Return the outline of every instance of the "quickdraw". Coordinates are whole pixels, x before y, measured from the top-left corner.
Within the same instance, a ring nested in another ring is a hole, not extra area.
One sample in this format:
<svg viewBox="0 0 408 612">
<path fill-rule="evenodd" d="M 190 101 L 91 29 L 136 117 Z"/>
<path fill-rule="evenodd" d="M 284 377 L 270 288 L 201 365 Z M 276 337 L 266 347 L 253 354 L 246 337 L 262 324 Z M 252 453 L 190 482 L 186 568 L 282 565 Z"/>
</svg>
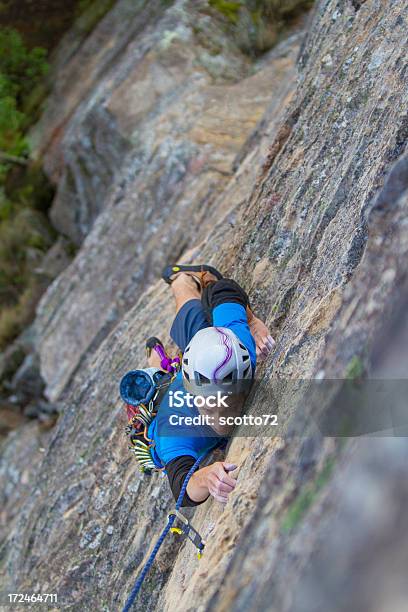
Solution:
<svg viewBox="0 0 408 612">
<path fill-rule="evenodd" d="M 183 535 L 192 542 L 197 549 L 197 555 L 198 559 L 201 559 L 205 544 L 197 530 L 191 525 L 189 521 L 177 508 L 174 512 L 167 516 L 169 520 L 173 516 L 178 519 L 181 523 L 181 527 L 171 527 L 170 530 L 171 532 L 176 534 Z"/>
<path fill-rule="evenodd" d="M 154 397 L 149 403 L 147 407 L 142 403 L 136 408 L 132 406 L 128 406 L 128 416 L 130 407 L 134 413 L 124 431 L 129 437 L 130 444 L 128 448 L 135 456 L 142 472 L 159 471 L 163 468 L 157 468 L 152 457 L 151 450 L 152 444 L 147 444 L 138 437 L 143 436 L 144 440 L 151 442 L 147 434 L 148 427 L 156 415 L 155 406 L 155 401 L 158 395 L 158 390 Z"/>
</svg>

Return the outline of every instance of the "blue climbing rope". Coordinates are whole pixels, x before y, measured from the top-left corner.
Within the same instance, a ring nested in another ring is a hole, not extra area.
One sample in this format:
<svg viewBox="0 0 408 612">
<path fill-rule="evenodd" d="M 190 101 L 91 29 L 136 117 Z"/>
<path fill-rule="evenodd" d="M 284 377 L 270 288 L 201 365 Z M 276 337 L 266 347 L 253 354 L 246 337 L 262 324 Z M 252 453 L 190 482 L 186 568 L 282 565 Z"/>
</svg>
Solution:
<svg viewBox="0 0 408 612">
<path fill-rule="evenodd" d="M 129 612 L 141 588 L 143 582 L 152 565 L 157 554 L 167 534 L 170 530 L 176 518 L 175 513 L 168 516 L 168 522 L 160 536 L 142 571 L 139 576 L 127 600 L 122 612 Z M 206 455 L 203 455 L 197 459 L 187 474 L 176 502 L 176 511 L 179 511 L 185 494 L 188 483 L 191 477 L 204 457 Z"/>
</svg>

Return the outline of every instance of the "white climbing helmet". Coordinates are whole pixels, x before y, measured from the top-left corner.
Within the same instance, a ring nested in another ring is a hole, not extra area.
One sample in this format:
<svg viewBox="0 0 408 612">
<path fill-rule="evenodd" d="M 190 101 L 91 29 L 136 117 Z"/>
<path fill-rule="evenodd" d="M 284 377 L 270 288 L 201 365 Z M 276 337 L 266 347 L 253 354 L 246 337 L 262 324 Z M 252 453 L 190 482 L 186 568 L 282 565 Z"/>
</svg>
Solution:
<svg viewBox="0 0 408 612">
<path fill-rule="evenodd" d="M 248 383 L 252 378 L 252 368 L 248 350 L 230 329 L 223 327 L 208 327 L 197 332 L 184 351 L 182 362 L 183 379 L 186 390 L 194 394 L 207 396 L 220 390 L 225 392 L 229 390 L 233 393 L 237 393 L 248 387 Z"/>
</svg>

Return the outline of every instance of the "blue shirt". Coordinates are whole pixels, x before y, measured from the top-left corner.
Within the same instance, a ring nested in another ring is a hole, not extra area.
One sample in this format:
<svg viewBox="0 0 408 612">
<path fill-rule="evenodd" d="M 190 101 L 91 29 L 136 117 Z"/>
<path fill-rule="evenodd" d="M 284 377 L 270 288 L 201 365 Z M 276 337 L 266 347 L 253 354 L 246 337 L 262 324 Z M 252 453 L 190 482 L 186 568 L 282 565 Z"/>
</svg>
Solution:
<svg viewBox="0 0 408 612">
<path fill-rule="evenodd" d="M 200 416 L 197 407 L 188 407 L 184 401 L 182 407 L 170 406 L 170 391 L 176 392 L 180 390 L 185 392 L 182 377 L 182 372 L 179 372 L 162 399 L 156 416 L 148 429 L 148 437 L 155 442 L 151 450 L 153 459 L 157 467 L 163 467 L 173 459 L 180 456 L 187 455 L 197 458 L 205 454 L 211 449 L 219 445 L 223 439 L 213 430 L 209 426 L 201 425 L 189 425 L 181 424 L 171 425 L 170 417 Z"/>
<path fill-rule="evenodd" d="M 182 407 L 170 406 L 170 391 L 181 391 L 185 392 L 181 372 L 179 372 L 161 400 L 156 417 L 148 428 L 148 437 L 155 443 L 151 449 L 154 462 L 157 467 L 163 467 L 172 460 L 183 455 L 187 455 L 196 459 L 222 443 L 224 439 L 208 426 L 203 426 L 179 424 L 172 426 L 170 422 L 170 417 L 189 416 L 194 417 L 200 414 L 196 407 L 188 407 L 184 401 Z M 253 373 L 256 366 L 256 349 L 255 342 L 250 332 L 245 308 L 241 304 L 231 303 L 225 303 L 216 307 L 213 311 L 213 325 L 217 327 L 225 327 L 231 329 L 246 347 L 250 356 Z"/>
</svg>

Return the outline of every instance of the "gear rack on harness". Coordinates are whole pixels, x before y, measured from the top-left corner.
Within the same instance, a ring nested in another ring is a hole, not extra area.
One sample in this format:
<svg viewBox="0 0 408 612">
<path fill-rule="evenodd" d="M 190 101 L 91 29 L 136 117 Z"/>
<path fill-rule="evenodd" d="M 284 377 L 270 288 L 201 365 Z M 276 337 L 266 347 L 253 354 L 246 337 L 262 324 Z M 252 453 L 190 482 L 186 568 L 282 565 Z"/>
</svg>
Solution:
<svg viewBox="0 0 408 612">
<path fill-rule="evenodd" d="M 141 472 L 161 471 L 165 468 L 155 466 L 151 451 L 152 444 L 148 436 L 148 428 L 157 413 L 157 407 L 163 394 L 174 379 L 180 369 L 181 355 L 172 358 L 168 356 L 161 341 L 154 337 L 150 337 L 146 343 L 147 358 L 154 349 L 160 359 L 161 368 L 149 368 L 129 371 L 122 379 L 120 383 L 120 394 L 125 403 L 127 414 L 128 424 L 124 430 L 130 441 L 129 450 L 136 456 Z"/>
</svg>

